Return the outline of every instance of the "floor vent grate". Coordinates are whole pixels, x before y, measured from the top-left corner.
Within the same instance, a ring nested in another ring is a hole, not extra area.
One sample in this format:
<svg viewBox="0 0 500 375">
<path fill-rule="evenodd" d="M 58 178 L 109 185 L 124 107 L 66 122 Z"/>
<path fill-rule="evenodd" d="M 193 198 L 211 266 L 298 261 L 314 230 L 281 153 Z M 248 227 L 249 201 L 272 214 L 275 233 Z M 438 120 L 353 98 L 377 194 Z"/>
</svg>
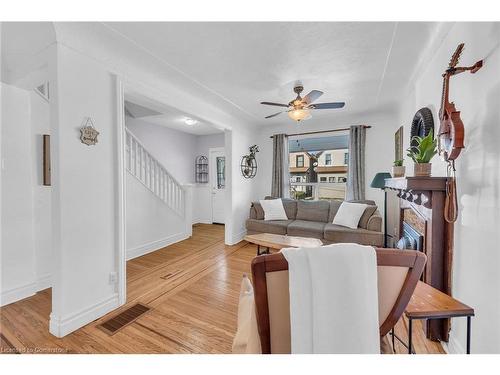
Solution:
<svg viewBox="0 0 500 375">
<path fill-rule="evenodd" d="M 134 305 L 115 316 L 102 323 L 97 326 L 109 335 L 113 335 L 117 332 L 133 322 L 137 319 L 142 315 L 152 309 L 151 308 L 140 303 Z"/>
<path fill-rule="evenodd" d="M 161 279 L 166 280 L 167 280 L 181 273 L 183 271 L 179 270 L 175 270 L 177 271 L 174 271 L 165 275 L 160 277 Z"/>
</svg>

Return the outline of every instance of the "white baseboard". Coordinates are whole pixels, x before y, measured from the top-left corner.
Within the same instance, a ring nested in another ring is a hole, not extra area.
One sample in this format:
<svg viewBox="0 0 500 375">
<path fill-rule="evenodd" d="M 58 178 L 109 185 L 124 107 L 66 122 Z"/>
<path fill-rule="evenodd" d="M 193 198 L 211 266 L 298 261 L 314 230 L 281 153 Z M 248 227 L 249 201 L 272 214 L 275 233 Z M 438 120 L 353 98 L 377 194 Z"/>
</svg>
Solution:
<svg viewBox="0 0 500 375">
<path fill-rule="evenodd" d="M 2 292 L 0 300 L 0 306 L 4 306 L 18 301 L 34 295 L 37 291 L 37 282 L 33 282 L 24 285 L 7 290 Z"/>
<path fill-rule="evenodd" d="M 99 318 L 111 311 L 119 307 L 119 301 L 118 294 L 115 293 L 102 301 L 97 303 L 90 307 L 82 310 L 67 317 L 63 318 L 50 314 L 49 328 L 49 332 L 56 337 L 63 337 L 72 332 Z"/>
<path fill-rule="evenodd" d="M 447 354 L 465 354 L 466 352 L 465 348 L 462 345 L 457 339 L 457 338 L 450 334 L 449 341 L 448 343 L 444 342 L 440 342 L 443 348 Z"/>
<path fill-rule="evenodd" d="M 208 219 L 204 219 L 198 218 L 199 219 L 194 219 L 192 223 L 193 225 L 196 224 L 212 224 L 212 221 Z"/>
<path fill-rule="evenodd" d="M 38 291 L 46 289 L 51 287 L 51 274 L 44 274 L 38 278 L 35 282 L 28 283 L 8 290 L 2 292 L 0 296 L 0 306 L 4 306 L 21 300 L 32 296 L 38 292 Z"/>
<path fill-rule="evenodd" d="M 186 233 L 179 233 L 167 237 L 163 239 L 144 244 L 140 246 L 127 250 L 126 261 L 149 253 L 160 249 L 167 246 L 185 239 L 189 237 Z"/>
</svg>

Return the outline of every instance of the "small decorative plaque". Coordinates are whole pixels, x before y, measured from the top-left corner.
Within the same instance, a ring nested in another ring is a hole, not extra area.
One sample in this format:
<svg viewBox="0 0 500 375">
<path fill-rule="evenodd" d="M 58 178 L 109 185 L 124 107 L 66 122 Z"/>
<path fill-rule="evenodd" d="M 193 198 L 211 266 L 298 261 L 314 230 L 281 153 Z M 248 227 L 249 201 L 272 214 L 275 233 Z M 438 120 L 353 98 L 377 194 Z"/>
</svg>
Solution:
<svg viewBox="0 0 500 375">
<path fill-rule="evenodd" d="M 95 145 L 98 141 L 97 137 L 99 133 L 95 128 L 91 118 L 89 116 L 85 121 L 84 125 L 80 130 L 81 134 L 80 138 L 81 142 L 89 146 L 91 145 Z"/>
</svg>

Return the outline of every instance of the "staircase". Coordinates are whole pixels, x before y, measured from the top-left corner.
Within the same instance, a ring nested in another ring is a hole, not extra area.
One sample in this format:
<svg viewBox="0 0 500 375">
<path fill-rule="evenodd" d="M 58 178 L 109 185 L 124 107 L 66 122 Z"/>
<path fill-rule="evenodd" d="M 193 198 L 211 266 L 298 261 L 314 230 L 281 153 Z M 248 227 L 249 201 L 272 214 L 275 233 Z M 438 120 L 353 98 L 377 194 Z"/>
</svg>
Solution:
<svg viewBox="0 0 500 375">
<path fill-rule="evenodd" d="M 162 201 L 181 218 L 187 219 L 186 202 L 186 188 L 175 179 L 145 148 L 143 144 L 126 128 L 126 168 L 129 173 L 136 178 L 149 190 Z"/>
</svg>

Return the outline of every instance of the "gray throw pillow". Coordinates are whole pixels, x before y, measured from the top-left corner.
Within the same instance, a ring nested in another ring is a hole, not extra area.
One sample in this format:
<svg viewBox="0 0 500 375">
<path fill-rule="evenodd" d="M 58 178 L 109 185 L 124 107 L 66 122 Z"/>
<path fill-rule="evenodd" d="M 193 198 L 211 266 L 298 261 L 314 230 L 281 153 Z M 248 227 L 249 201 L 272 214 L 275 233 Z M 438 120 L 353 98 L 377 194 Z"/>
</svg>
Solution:
<svg viewBox="0 0 500 375">
<path fill-rule="evenodd" d="M 368 205 L 370 206 L 367 206 L 364 212 L 359 221 L 359 227 L 365 229 L 367 229 L 368 223 L 368 221 L 373 214 L 374 214 L 377 209 L 377 206 L 373 205 Z"/>
</svg>

